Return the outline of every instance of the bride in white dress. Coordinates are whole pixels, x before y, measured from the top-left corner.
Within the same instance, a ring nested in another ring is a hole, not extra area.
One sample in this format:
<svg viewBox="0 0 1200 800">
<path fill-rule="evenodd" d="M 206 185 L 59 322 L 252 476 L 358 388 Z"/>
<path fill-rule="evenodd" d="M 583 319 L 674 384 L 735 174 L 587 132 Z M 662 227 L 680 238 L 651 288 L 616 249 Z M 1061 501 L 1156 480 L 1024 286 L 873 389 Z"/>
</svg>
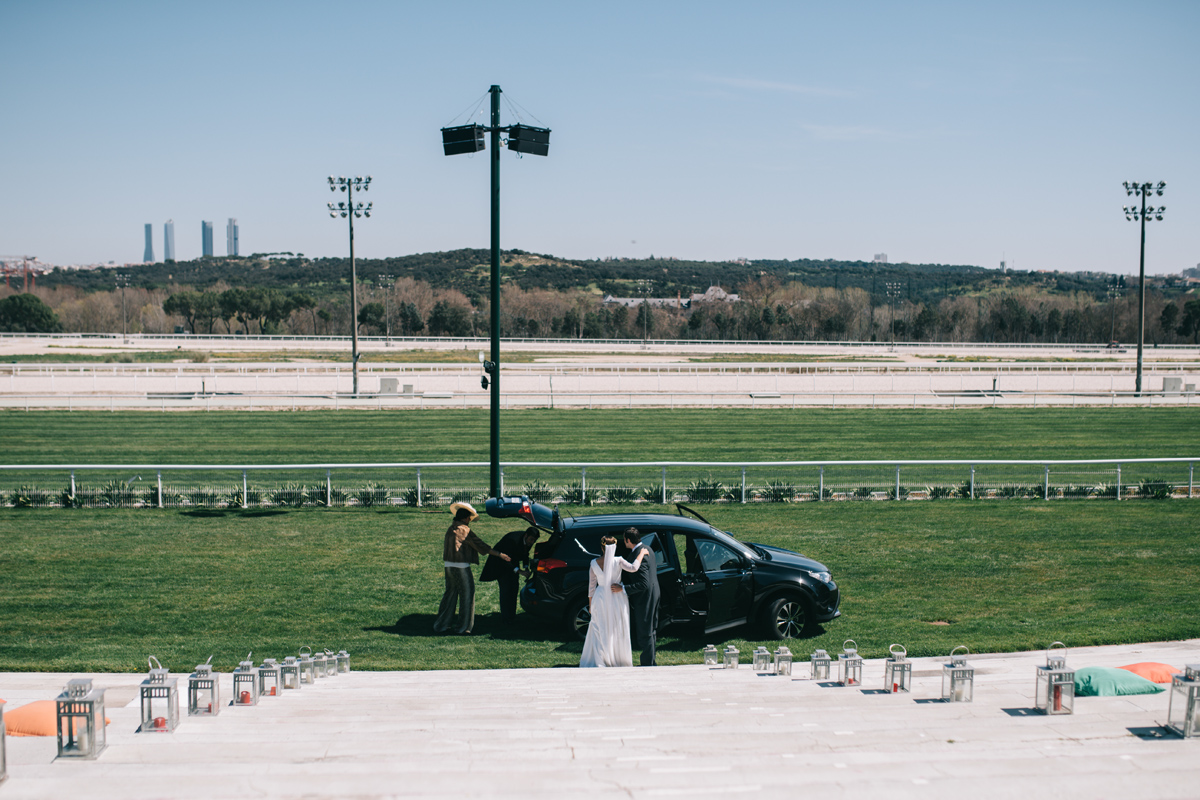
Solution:
<svg viewBox="0 0 1200 800">
<path fill-rule="evenodd" d="M 625 559 L 616 555 L 616 538 L 604 537 L 601 541 L 604 547 L 603 556 L 590 563 L 588 593 L 591 618 L 580 662 L 580 667 L 629 667 L 633 666 L 631 645 L 628 597 L 624 590 L 613 592 L 611 586 L 620 586 L 621 571 L 636 571 L 641 561 L 641 554 L 632 564 Z"/>
</svg>

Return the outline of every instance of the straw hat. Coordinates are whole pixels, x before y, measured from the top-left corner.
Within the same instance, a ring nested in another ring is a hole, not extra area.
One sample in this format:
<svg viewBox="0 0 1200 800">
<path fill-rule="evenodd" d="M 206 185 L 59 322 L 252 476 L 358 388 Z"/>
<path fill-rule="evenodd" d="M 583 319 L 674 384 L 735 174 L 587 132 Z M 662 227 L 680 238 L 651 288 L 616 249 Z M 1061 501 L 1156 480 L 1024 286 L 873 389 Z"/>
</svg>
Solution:
<svg viewBox="0 0 1200 800">
<path fill-rule="evenodd" d="M 449 507 L 453 515 L 457 516 L 460 510 L 464 510 L 470 514 L 471 522 L 478 518 L 478 514 L 471 504 L 464 502 L 456 502 Z"/>
</svg>

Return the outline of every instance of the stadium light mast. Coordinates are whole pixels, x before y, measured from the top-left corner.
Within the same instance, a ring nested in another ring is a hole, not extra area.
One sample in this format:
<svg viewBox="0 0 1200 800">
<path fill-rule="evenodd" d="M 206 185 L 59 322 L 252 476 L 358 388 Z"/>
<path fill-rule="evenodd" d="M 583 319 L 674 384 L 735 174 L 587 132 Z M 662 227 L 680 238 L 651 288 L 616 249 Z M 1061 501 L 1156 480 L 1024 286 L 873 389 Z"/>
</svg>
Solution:
<svg viewBox="0 0 1200 800">
<path fill-rule="evenodd" d="M 484 133 L 490 133 L 491 145 L 490 167 L 491 247 L 490 320 L 490 358 L 483 361 L 485 375 L 482 380 L 483 388 L 488 389 L 490 375 L 490 496 L 498 498 L 501 494 L 499 459 L 500 355 L 500 162 L 501 134 L 508 133 L 507 148 L 520 154 L 547 155 L 550 129 L 518 124 L 510 126 L 500 126 L 500 96 L 503 90 L 497 85 L 492 85 L 488 91 L 490 98 L 490 126 L 471 124 L 442 128 L 444 154 L 448 156 L 465 153 L 474 153 L 485 149 Z"/>
<path fill-rule="evenodd" d="M 1141 233 L 1139 267 L 1139 300 L 1138 307 L 1139 319 L 1135 392 L 1137 396 L 1141 396 L 1143 384 L 1143 362 L 1145 315 L 1145 281 L 1144 272 L 1145 230 L 1146 222 L 1152 219 L 1162 221 L 1165 210 L 1164 205 L 1155 209 L 1153 205 L 1147 206 L 1147 199 L 1153 195 L 1162 196 L 1165 188 L 1165 182 L 1160 181 L 1157 185 L 1147 182 L 1140 184 L 1133 182 L 1123 182 L 1128 196 L 1140 196 L 1140 210 L 1138 205 L 1123 207 L 1127 221 L 1140 221 Z"/>
<path fill-rule="evenodd" d="M 901 284 L 897 282 L 889 282 L 885 284 L 888 299 L 889 297 L 890 311 L 891 342 L 894 346 L 895 340 L 895 305 L 896 299 L 900 296 Z"/>
<path fill-rule="evenodd" d="M 354 218 L 359 217 L 370 217 L 373 203 L 354 202 L 354 192 L 367 191 L 372 178 L 369 176 L 352 178 L 328 176 L 329 189 L 334 192 L 340 190 L 347 193 L 347 200 L 336 203 L 327 203 L 330 215 L 334 218 L 340 216 L 349 220 L 349 243 L 352 285 L 351 289 L 352 309 L 352 356 L 353 394 L 356 398 L 359 393 L 358 364 L 359 357 L 357 332 L 358 328 L 358 307 L 357 284 L 354 244 Z"/>
</svg>

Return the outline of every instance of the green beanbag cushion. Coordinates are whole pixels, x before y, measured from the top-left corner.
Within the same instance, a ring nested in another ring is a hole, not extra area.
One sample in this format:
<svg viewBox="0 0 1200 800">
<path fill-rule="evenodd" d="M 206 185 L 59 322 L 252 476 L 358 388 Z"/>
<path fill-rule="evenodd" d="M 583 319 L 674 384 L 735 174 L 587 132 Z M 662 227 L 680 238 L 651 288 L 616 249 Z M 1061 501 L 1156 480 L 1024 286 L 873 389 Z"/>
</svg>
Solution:
<svg viewBox="0 0 1200 800">
<path fill-rule="evenodd" d="M 1171 684 L 1174 674 L 1182 674 L 1183 670 L 1158 662 L 1141 662 L 1123 666 L 1119 668 L 1131 672 L 1157 684 Z"/>
<path fill-rule="evenodd" d="M 1080 697 L 1093 696 L 1119 696 L 1160 693 L 1164 690 L 1162 686 L 1124 669 L 1101 667 L 1087 667 L 1075 671 L 1075 695 Z"/>
</svg>

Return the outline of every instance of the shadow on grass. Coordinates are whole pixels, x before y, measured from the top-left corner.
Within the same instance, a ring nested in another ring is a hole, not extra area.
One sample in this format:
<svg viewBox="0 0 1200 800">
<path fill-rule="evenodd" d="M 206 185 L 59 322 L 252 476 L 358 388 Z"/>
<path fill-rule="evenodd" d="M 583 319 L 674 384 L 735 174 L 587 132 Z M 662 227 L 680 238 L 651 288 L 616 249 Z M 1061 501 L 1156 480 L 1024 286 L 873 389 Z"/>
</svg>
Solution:
<svg viewBox="0 0 1200 800">
<path fill-rule="evenodd" d="M 222 518 L 230 515 L 246 518 L 272 517 L 291 513 L 286 509 L 261 509 L 251 510 L 229 509 L 213 509 L 203 508 L 179 512 L 181 515 L 194 518 Z"/>
</svg>

